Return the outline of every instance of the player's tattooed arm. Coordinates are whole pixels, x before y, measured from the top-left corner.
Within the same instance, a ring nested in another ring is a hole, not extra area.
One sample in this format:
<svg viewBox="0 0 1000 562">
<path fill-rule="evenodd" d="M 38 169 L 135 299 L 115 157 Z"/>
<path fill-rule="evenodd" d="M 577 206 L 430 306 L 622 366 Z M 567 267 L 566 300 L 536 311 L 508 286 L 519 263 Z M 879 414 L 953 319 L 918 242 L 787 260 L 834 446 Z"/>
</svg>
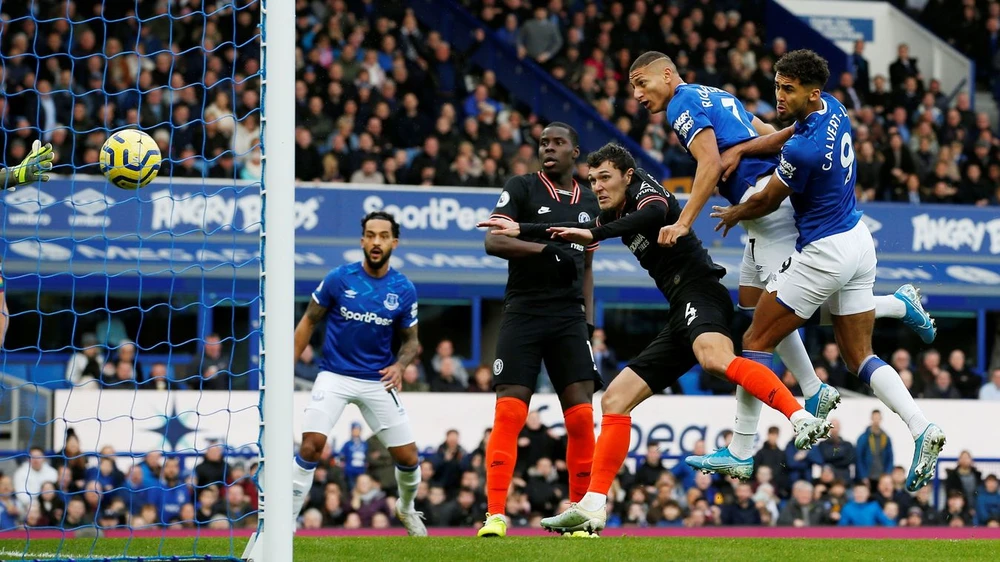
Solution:
<svg viewBox="0 0 1000 562">
<path fill-rule="evenodd" d="M 733 146 L 726 150 L 721 156 L 722 160 L 723 170 L 721 181 L 726 181 L 731 173 L 735 171 L 743 158 L 750 156 L 770 156 L 779 154 L 783 145 L 789 140 L 794 132 L 794 126 L 790 126 L 779 131 L 761 135 L 755 138 Z M 759 133 L 763 130 L 774 130 L 771 126 L 761 122 L 761 127 L 756 126 L 759 119 L 754 119 L 755 128 Z"/>
<path fill-rule="evenodd" d="M 310 341 L 315 328 L 324 318 L 327 312 L 327 308 L 317 303 L 315 299 L 311 299 L 309 303 L 306 311 L 296 327 L 294 335 L 294 358 L 297 361 Z"/>
<path fill-rule="evenodd" d="M 792 190 L 783 183 L 775 174 L 770 179 L 766 187 L 761 191 L 751 196 L 744 202 L 738 205 L 728 207 L 714 206 L 710 217 L 721 219 L 715 230 L 725 229 L 723 235 L 727 234 L 730 229 L 743 220 L 753 220 L 764 216 L 777 210 L 783 200 L 792 194 Z"/>
<path fill-rule="evenodd" d="M 408 328 L 401 329 L 399 333 L 401 340 L 401 345 L 397 353 L 397 363 L 405 368 L 415 360 L 419 351 L 418 326 L 416 324 Z"/>
<path fill-rule="evenodd" d="M 399 334 L 402 342 L 396 356 L 396 362 L 393 364 L 378 371 L 382 376 L 380 380 L 384 387 L 387 391 L 396 390 L 401 390 L 402 376 L 407 366 L 411 364 L 416 358 L 419 351 L 418 324 L 399 330 Z"/>
</svg>

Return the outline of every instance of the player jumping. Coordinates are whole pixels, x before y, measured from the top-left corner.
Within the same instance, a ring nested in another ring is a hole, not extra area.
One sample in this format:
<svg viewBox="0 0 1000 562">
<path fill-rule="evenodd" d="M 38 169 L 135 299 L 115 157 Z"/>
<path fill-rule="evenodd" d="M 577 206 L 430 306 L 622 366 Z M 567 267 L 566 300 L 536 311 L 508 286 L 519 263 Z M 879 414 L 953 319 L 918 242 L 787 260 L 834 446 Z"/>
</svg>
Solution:
<svg viewBox="0 0 1000 562">
<path fill-rule="evenodd" d="M 675 224 L 681 213 L 677 200 L 646 172 L 636 168 L 633 157 L 622 147 L 611 143 L 588 156 L 589 178 L 601 206 L 601 216 L 579 228 L 557 225 L 517 224 L 494 218 L 484 224 L 495 228 L 491 235 L 532 237 L 548 231 L 559 238 L 583 245 L 620 236 L 671 305 L 666 327 L 612 382 L 600 401 L 604 415 L 594 457 L 591 482 L 585 497 L 559 516 L 543 519 L 542 526 L 557 532 L 599 531 L 605 527 L 607 493 L 628 452 L 631 430 L 631 411 L 649 397 L 664 390 L 697 364 L 715 376 L 723 377 L 741 386 L 788 417 L 794 425 L 796 446 L 807 449 L 829 432 L 829 423 L 806 412 L 773 372 L 762 364 L 735 356 L 729 329 L 734 307 L 728 291 L 720 281 L 726 270 L 714 263 L 694 232 L 680 237 L 672 247 L 660 247 L 654 242 L 662 225 Z"/>
<path fill-rule="evenodd" d="M 657 52 L 647 52 L 636 59 L 629 74 L 635 97 L 652 113 L 665 112 L 678 138 L 698 163 L 692 193 L 676 224 L 665 227 L 659 232 L 660 243 L 670 245 L 687 232 L 718 184 L 721 195 L 735 205 L 763 189 L 777 166 L 779 144 L 767 155 L 738 158 L 740 149 L 750 140 L 774 132 L 774 128 L 747 111 L 735 96 L 716 88 L 683 83 L 668 55 Z M 798 235 L 790 202 L 786 202 L 774 213 L 756 220 L 742 222 L 748 236 L 740 272 L 738 300 L 741 313 L 751 316 L 769 278 L 795 250 L 795 241 Z M 749 479 L 754 469 L 752 455 L 762 403 L 742 388 L 738 388 L 734 439 L 730 446 L 709 455 L 687 457 L 686 462 L 695 468 L 722 473 L 743 479 Z M 795 376 L 806 399 L 806 408 L 811 414 L 825 419 L 840 401 L 839 391 L 820 381 L 816 375 L 807 351 L 798 333 L 793 331 L 775 349 Z M 920 306 L 918 293 L 912 285 L 904 285 L 893 295 L 876 297 L 876 316 L 901 318 L 928 343 L 934 339 L 934 323 Z M 719 152 L 733 147 L 729 157 L 738 157 L 727 168 Z M 792 127 L 772 137 L 777 141 L 791 136 Z M 771 357 L 760 356 L 769 366 Z"/>
<path fill-rule="evenodd" d="M 54 159 L 56 155 L 50 142 L 43 145 L 36 139 L 32 145 L 31 150 L 25 158 L 19 165 L 8 168 L 0 167 L 0 186 L 5 190 L 15 191 L 18 186 L 33 183 L 37 181 L 45 182 L 49 180 L 48 172 L 52 169 Z M 5 282 L 0 271 L 0 346 L 2 346 L 7 329 L 9 314 L 5 298 Z"/>
<path fill-rule="evenodd" d="M 390 257 L 397 246 L 400 228 L 391 214 L 377 210 L 363 217 L 361 245 L 365 257 L 362 262 L 343 265 L 331 271 L 313 293 L 305 313 L 295 330 L 294 355 L 297 359 L 306 347 L 317 324 L 326 318 L 326 330 L 319 373 L 312 390 L 312 398 L 305 412 L 301 447 L 293 462 L 293 514 L 297 517 L 313 484 L 313 475 L 327 442 L 328 435 L 349 403 L 359 408 L 369 427 L 388 449 L 396 464 L 395 472 L 399 494 L 395 512 L 410 536 L 427 536 L 421 513 L 414 510 L 414 500 L 421 478 L 417 448 L 408 417 L 398 395 L 403 371 L 415 358 L 418 351 L 417 300 L 414 286 L 403 274 L 390 267 Z M 392 350 L 393 332 L 400 336 L 401 344 L 394 361 Z"/>
<path fill-rule="evenodd" d="M 871 387 L 877 397 L 904 420 L 915 440 L 915 452 L 905 487 L 912 492 L 924 486 L 934 474 L 937 459 L 946 439 L 939 426 L 929 423 L 903 384 L 897 372 L 873 353 L 871 342 L 876 306 L 873 293 L 877 261 L 873 239 L 857 208 L 855 197 L 856 164 L 853 149 L 851 122 L 843 105 L 829 94 L 821 92 L 829 77 L 827 62 L 813 51 L 799 50 L 787 54 L 774 65 L 778 114 L 796 118 L 794 133 L 781 148 L 780 164 L 765 188 L 734 207 L 716 208 L 712 216 L 719 218 L 726 232 L 740 221 L 758 219 L 776 211 L 787 197 L 791 201 L 799 234 L 795 252 L 768 283 L 767 290 L 759 302 L 750 328 L 743 338 L 744 349 L 769 354 L 779 342 L 803 325 L 823 303 L 829 301 L 835 337 L 847 367 Z"/>
<path fill-rule="evenodd" d="M 487 235 L 485 245 L 487 253 L 508 260 L 509 273 L 493 371 L 497 398 L 493 429 L 486 452 L 488 512 L 484 526 L 478 532 L 479 537 L 502 537 L 506 535 L 505 505 L 516 462 L 518 436 L 525 422 L 543 360 L 563 409 L 567 438 L 566 460 L 571 501 L 579 501 L 588 490 L 595 444 L 592 393 L 602 385 L 590 345 L 590 327 L 594 324 L 592 258 L 598 242 L 583 244 L 553 239 L 542 230 L 538 235 L 519 239 Z M 577 132 L 567 124 L 556 122 L 543 129 L 537 152 L 544 170 L 508 179 L 492 216 L 497 224 L 549 222 L 587 223 L 601 211 L 594 193 L 579 186 L 572 176 L 580 153 Z"/>
</svg>

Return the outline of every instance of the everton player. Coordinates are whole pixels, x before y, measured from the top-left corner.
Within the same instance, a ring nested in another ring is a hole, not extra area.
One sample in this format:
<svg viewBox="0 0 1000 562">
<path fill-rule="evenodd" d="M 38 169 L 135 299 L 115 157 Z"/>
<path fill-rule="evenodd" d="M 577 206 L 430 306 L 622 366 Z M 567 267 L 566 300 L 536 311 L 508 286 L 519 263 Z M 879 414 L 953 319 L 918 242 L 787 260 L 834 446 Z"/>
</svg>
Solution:
<svg viewBox="0 0 1000 562">
<path fill-rule="evenodd" d="M 721 194 L 733 204 L 737 204 L 763 189 L 777 166 L 777 148 L 770 154 L 746 157 L 727 167 L 719 152 L 729 149 L 728 154 L 737 156 L 750 140 L 775 131 L 746 110 L 736 97 L 720 89 L 683 82 L 669 58 L 660 52 L 647 52 L 636 59 L 629 74 L 636 98 L 652 113 L 664 111 L 679 140 L 698 162 L 692 193 L 677 222 L 660 230 L 660 243 L 670 245 L 686 233 L 717 185 Z M 794 251 L 797 232 L 790 202 L 786 201 L 777 211 L 765 217 L 741 223 L 748 235 L 739 277 L 739 309 L 750 317 L 770 275 L 775 274 Z M 730 446 L 709 455 L 689 457 L 686 462 L 696 468 L 746 479 L 752 475 L 754 467 L 752 458 L 761 403 L 742 388 L 738 388 L 735 433 Z M 792 332 L 775 347 L 783 361 L 793 372 L 804 394 L 806 409 L 815 416 L 825 418 L 841 399 L 836 389 L 820 381 L 798 332 Z M 876 297 L 876 315 L 901 318 L 928 342 L 934 340 L 934 323 L 921 307 L 917 290 L 911 285 L 904 285 L 893 295 Z M 773 137 L 779 139 L 792 135 L 790 128 Z"/>
<path fill-rule="evenodd" d="M 593 323 L 593 296 L 592 253 L 598 246 L 596 240 L 583 244 L 567 240 L 554 240 L 542 230 L 538 235 L 517 239 L 487 234 L 485 245 L 488 254 L 508 259 L 509 273 L 493 371 L 497 399 L 493 429 L 486 451 L 488 515 L 485 524 L 478 532 L 479 537 L 502 537 L 506 535 L 505 501 L 515 467 L 518 437 L 525 422 L 543 360 L 563 410 L 567 435 L 566 457 L 571 501 L 578 501 L 588 489 L 595 442 L 592 400 L 594 391 L 602 385 L 589 342 Z M 538 148 L 542 171 L 511 178 L 505 185 L 491 218 L 501 224 L 511 222 L 534 223 L 565 222 L 577 224 L 590 222 L 600 211 L 595 194 L 572 179 L 575 165 L 580 153 L 577 132 L 567 124 L 556 122 L 543 129 Z"/>
<path fill-rule="evenodd" d="M 660 247 L 655 241 L 661 227 L 677 222 L 681 212 L 677 200 L 646 172 L 636 168 L 633 157 L 624 148 L 611 143 L 588 156 L 589 178 L 602 210 L 597 219 L 579 227 L 506 222 L 495 218 L 485 224 L 494 228 L 490 235 L 533 237 L 548 231 L 555 238 L 587 245 L 618 236 L 633 253 L 671 305 L 666 328 L 611 382 L 601 401 L 603 419 L 594 457 L 591 482 L 585 497 L 561 515 L 542 520 L 543 527 L 558 532 L 599 531 L 605 527 L 607 493 L 628 452 L 631 430 L 630 412 L 644 400 L 662 391 L 698 363 L 708 372 L 741 385 L 753 395 L 785 414 L 794 424 L 796 446 L 807 449 L 829 432 L 829 423 L 806 412 L 773 372 L 763 365 L 735 356 L 729 328 L 734 308 L 727 289 L 720 281 L 726 271 L 714 263 L 694 233 L 682 237 L 671 247 Z"/>
<path fill-rule="evenodd" d="M 785 199 L 790 199 L 798 232 L 796 251 L 770 281 L 757 307 L 752 324 L 744 339 L 744 350 L 769 355 L 779 341 L 804 324 L 823 303 L 829 301 L 835 336 L 847 367 L 864 381 L 884 403 L 904 420 L 915 440 L 914 455 L 905 486 L 912 493 L 926 484 L 934 475 L 936 463 L 946 437 L 941 429 L 928 421 L 903 384 L 897 372 L 872 352 L 871 338 L 875 316 L 874 285 L 877 262 L 873 239 L 857 208 L 855 197 L 856 164 L 854 155 L 851 123 L 843 104 L 822 90 L 830 76 L 826 60 L 810 50 L 798 50 L 787 54 L 774 66 L 778 114 L 796 119 L 794 134 L 781 148 L 779 165 L 765 188 L 738 205 L 714 210 L 726 232 L 739 221 L 759 219 L 777 210 Z"/>
<path fill-rule="evenodd" d="M 293 512 L 297 518 L 313 482 L 313 475 L 331 431 L 348 404 L 355 404 L 378 439 L 386 446 L 396 465 L 395 473 L 399 492 L 396 514 L 411 536 L 427 536 L 421 514 L 414 509 L 414 498 L 421 479 L 418 454 L 409 420 L 397 392 L 401 386 L 402 373 L 417 355 L 419 345 L 416 291 L 412 283 L 400 272 L 390 267 L 390 258 L 398 243 L 400 228 L 391 214 L 376 210 L 361 220 L 364 261 L 341 266 L 331 271 L 313 292 L 305 314 L 296 327 L 294 341 L 296 359 L 302 354 L 317 324 L 326 318 L 326 329 L 320 367 L 304 417 L 302 443 L 293 467 Z M 392 346 L 394 333 L 400 335 L 401 345 L 394 358 Z"/>
</svg>

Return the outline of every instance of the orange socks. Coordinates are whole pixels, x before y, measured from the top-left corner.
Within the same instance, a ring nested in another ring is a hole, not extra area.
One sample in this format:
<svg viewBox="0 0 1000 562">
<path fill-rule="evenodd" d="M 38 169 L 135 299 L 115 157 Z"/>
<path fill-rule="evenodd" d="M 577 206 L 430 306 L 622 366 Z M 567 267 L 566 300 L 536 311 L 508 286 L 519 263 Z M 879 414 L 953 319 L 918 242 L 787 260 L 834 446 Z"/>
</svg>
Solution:
<svg viewBox="0 0 1000 562">
<path fill-rule="evenodd" d="M 741 357 L 737 357 L 731 362 L 726 371 L 726 377 L 732 382 L 741 386 L 748 392 L 764 403 L 777 410 L 789 418 L 802 407 L 773 371 L 764 365 L 753 360 Z"/>
<path fill-rule="evenodd" d="M 594 458 L 595 444 L 595 439 L 592 404 L 579 404 L 568 409 L 564 412 L 565 426 L 567 434 L 567 443 L 566 460 L 569 477 L 569 498 L 571 502 L 579 502 L 587 491 L 591 480 L 591 470 Z"/>
<path fill-rule="evenodd" d="M 614 479 L 628 454 L 631 435 L 631 419 L 629 415 L 609 414 L 604 414 L 602 418 L 601 432 L 597 440 L 590 484 L 588 491 L 607 496 Z"/>
<path fill-rule="evenodd" d="M 504 514 L 507 494 L 515 467 L 517 452 L 517 438 L 527 418 L 528 405 L 521 400 L 513 397 L 497 398 L 494 423 L 487 447 L 485 460 L 486 468 L 488 511 L 491 515 Z"/>
</svg>

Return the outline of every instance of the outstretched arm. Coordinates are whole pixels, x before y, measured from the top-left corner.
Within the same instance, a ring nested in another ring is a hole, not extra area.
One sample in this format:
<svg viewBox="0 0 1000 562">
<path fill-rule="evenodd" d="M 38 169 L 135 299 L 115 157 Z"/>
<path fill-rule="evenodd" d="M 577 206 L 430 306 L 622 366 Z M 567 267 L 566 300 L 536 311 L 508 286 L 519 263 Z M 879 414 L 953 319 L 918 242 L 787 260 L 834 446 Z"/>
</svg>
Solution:
<svg viewBox="0 0 1000 562">
<path fill-rule="evenodd" d="M 327 312 L 327 308 L 322 306 L 313 298 L 309 303 L 306 312 L 300 320 L 296 327 L 294 335 L 294 360 L 298 360 L 311 339 L 314 330 L 317 324 L 322 321 Z"/>
<path fill-rule="evenodd" d="M 713 207 L 713 213 L 709 216 L 721 219 L 715 230 L 725 229 L 723 235 L 727 234 L 729 230 L 741 221 L 756 219 L 771 213 L 776 210 L 784 199 L 794 192 L 780 180 L 777 175 L 773 175 L 764 189 L 748 198 L 744 203 L 729 207 Z"/>
<path fill-rule="evenodd" d="M 52 169 L 54 154 L 51 143 L 43 145 L 37 139 L 32 143 L 32 148 L 27 156 L 19 165 L 8 168 L 0 168 L 0 187 L 5 190 L 14 189 L 20 185 L 49 180 L 48 172 Z"/>
<path fill-rule="evenodd" d="M 497 235 L 492 232 L 500 227 L 499 226 L 490 225 L 490 232 L 487 233 L 485 241 L 485 249 L 487 254 L 505 259 L 514 259 L 526 257 L 542 253 L 546 246 L 545 244 L 518 239 L 516 233 L 514 237 Z"/>
</svg>

